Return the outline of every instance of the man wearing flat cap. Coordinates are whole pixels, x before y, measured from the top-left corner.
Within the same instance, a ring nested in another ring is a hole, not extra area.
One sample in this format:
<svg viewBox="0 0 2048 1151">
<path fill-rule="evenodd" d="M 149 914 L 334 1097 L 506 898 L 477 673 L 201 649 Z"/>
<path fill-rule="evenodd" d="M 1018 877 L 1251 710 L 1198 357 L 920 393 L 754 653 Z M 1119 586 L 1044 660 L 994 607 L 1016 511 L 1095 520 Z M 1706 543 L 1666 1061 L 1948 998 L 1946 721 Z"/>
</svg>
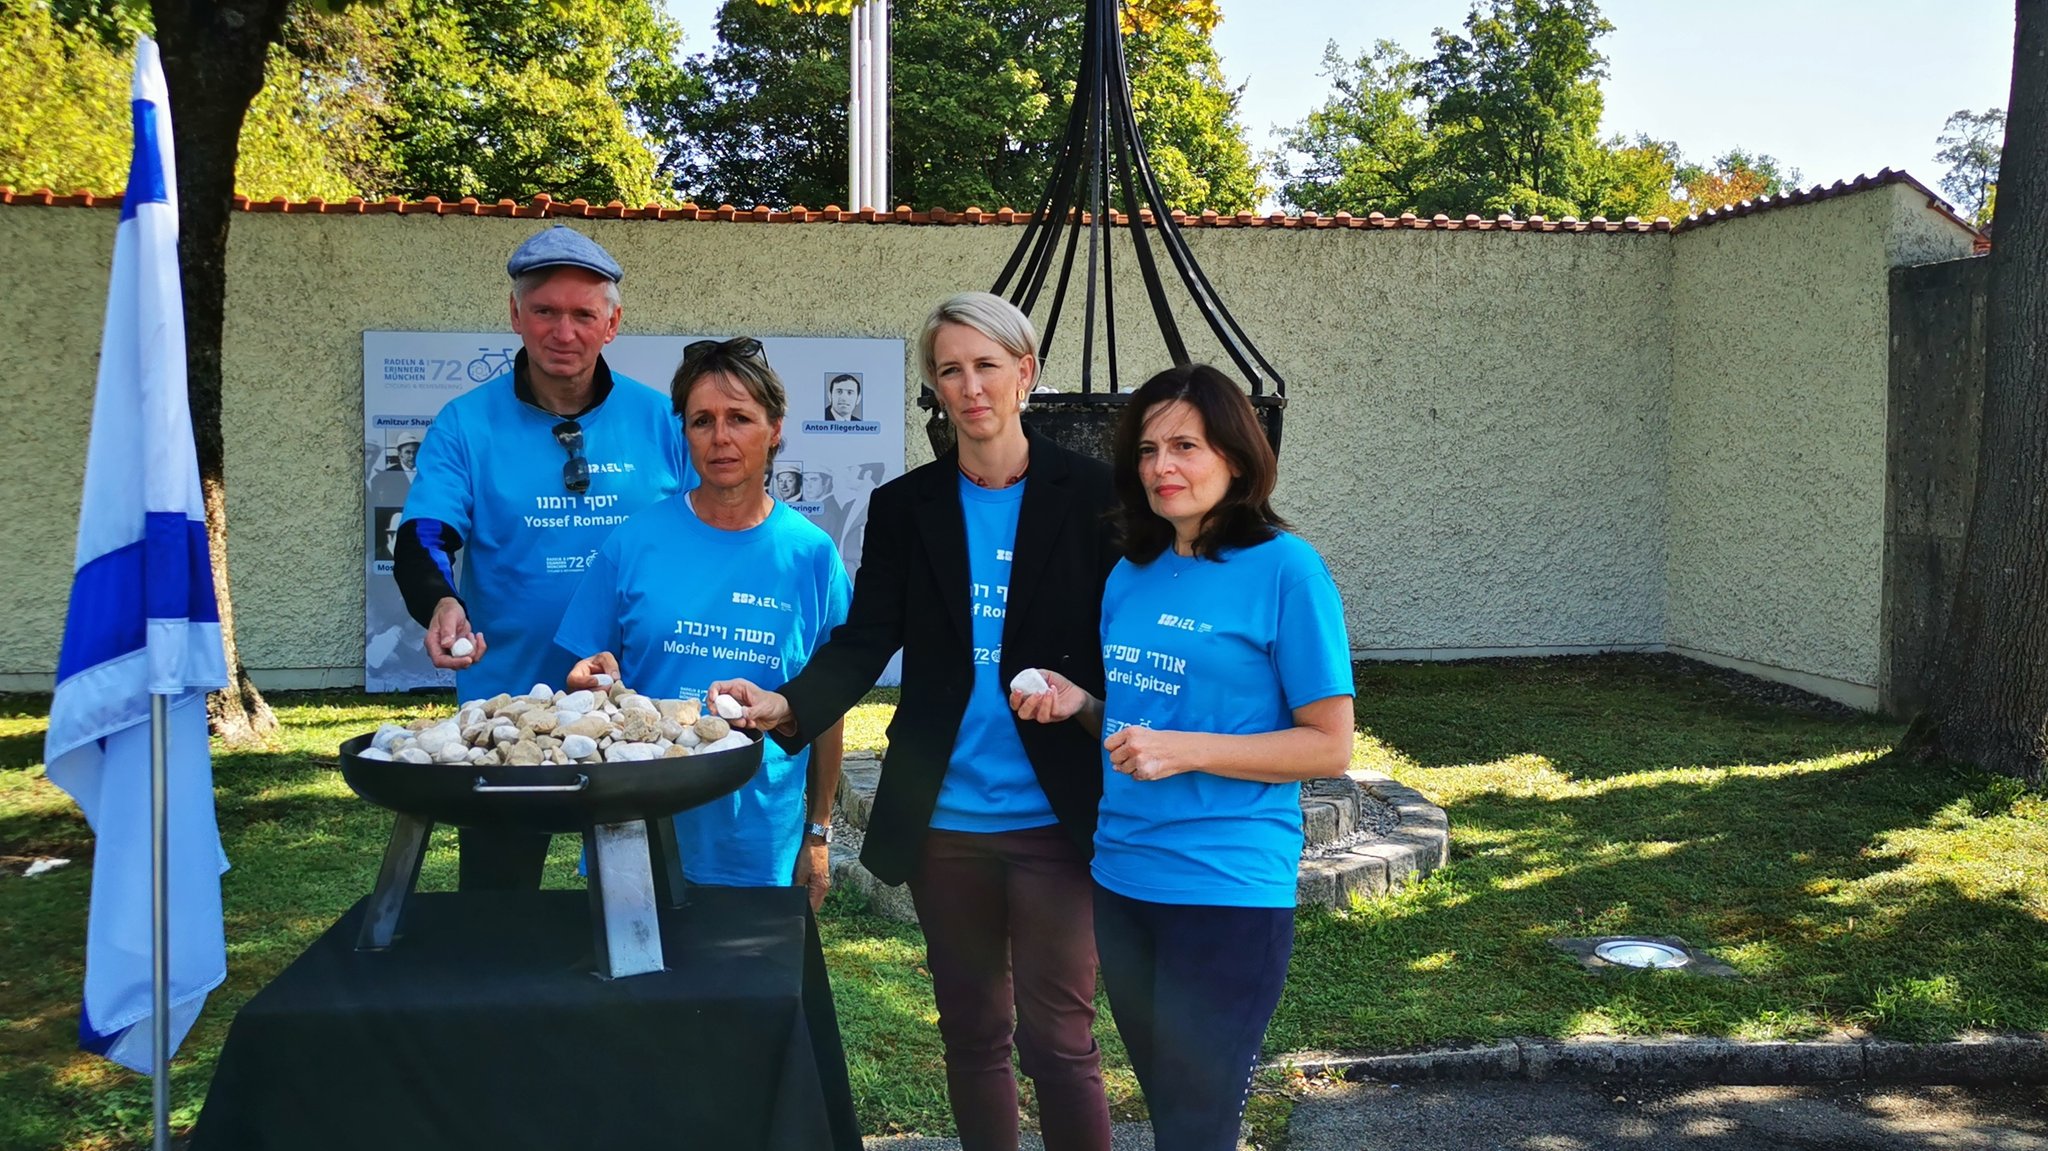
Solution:
<svg viewBox="0 0 2048 1151">
<path fill-rule="evenodd" d="M 619 331 L 621 269 L 601 245 L 560 224 L 522 242 L 509 260 L 511 326 L 523 342 L 510 371 L 445 404 L 422 442 L 395 549 L 394 570 L 409 613 L 426 628 L 425 649 L 435 666 L 455 670 L 459 700 L 525 693 L 537 684 L 557 686 L 580 655 L 557 649 L 552 640 L 586 563 L 614 528 L 634 512 L 690 487 L 684 438 L 666 395 L 610 370 L 601 352 Z M 538 887 L 549 838 L 535 833 L 461 829 L 460 887 L 467 890 Z M 464 552 L 459 582 L 453 563 Z"/>
<path fill-rule="evenodd" d="M 366 501 L 372 506 L 402 506 L 417 472 L 417 456 L 421 440 L 419 433 L 408 430 L 402 433 L 390 449 L 397 463 L 378 470 L 371 478 Z"/>
</svg>

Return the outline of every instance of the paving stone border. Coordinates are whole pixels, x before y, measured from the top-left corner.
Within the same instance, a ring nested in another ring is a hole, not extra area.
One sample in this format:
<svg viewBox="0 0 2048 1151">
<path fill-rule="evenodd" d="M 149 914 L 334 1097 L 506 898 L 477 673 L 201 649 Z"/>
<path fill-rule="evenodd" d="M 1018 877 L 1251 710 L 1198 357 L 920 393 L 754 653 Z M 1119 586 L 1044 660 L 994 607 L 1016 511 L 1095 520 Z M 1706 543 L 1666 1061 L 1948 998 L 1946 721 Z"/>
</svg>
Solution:
<svg viewBox="0 0 2048 1151">
<path fill-rule="evenodd" d="M 1298 903 L 1343 908 L 1354 898 L 1373 898 L 1397 889 L 1442 866 L 1447 861 L 1449 826 L 1445 812 L 1416 791 L 1379 772 L 1360 769 L 1336 780 L 1319 781 L 1303 790 L 1304 835 L 1309 844 L 1328 848 L 1303 859 L 1298 874 Z M 849 754 L 843 763 L 835 822 L 839 830 L 831 851 L 834 886 L 866 898 L 876 915 L 913 924 L 917 917 L 906 887 L 883 885 L 860 865 L 858 858 L 882 765 L 874 753 Z M 1381 835 L 1362 837 L 1354 847 L 1342 843 L 1358 834 L 1363 824 L 1362 804 L 1372 796 L 1394 808 L 1399 825 Z"/>
<path fill-rule="evenodd" d="M 1319 858 L 1304 859 L 1299 869 L 1297 904 L 1345 908 L 1353 897 L 1373 898 L 1398 889 L 1444 865 L 1448 856 L 1449 823 L 1445 812 L 1416 791 L 1379 772 L 1356 768 L 1346 775 L 1356 791 L 1370 792 L 1394 807 L 1400 821 L 1395 829 L 1357 846 Z M 1305 827 L 1313 844 L 1317 821 L 1313 807 L 1331 801 L 1304 794 Z"/>
<path fill-rule="evenodd" d="M 1518 1038 L 1495 1043 L 1365 1055 L 1300 1052 L 1272 1061 L 1268 1066 L 1297 1069 L 1311 1076 L 1403 1082 L 1502 1080 L 1619 1080 L 1764 1085 L 1853 1082 L 1951 1084 L 2048 1084 L 2048 1036 L 2033 1034 L 1977 1034 L 1951 1042 L 1907 1043 L 1861 1037 L 1825 1040 L 1748 1042 L 1714 1038 L 1608 1039 L 1565 1040 Z"/>
</svg>

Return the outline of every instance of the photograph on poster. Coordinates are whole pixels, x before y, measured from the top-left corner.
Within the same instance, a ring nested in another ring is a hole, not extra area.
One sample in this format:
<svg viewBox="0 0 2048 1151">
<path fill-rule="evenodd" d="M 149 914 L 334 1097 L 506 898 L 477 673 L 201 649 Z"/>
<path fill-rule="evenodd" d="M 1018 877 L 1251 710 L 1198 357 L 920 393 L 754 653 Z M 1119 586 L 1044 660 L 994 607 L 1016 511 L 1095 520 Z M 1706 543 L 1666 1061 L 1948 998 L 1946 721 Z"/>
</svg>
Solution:
<svg viewBox="0 0 2048 1151">
<path fill-rule="evenodd" d="M 371 513 L 374 535 L 374 559 L 384 565 L 395 558 L 395 546 L 399 526 L 403 518 L 403 504 L 395 506 L 383 505 L 372 505 Z"/>
<path fill-rule="evenodd" d="M 862 420 L 863 384 L 861 374 L 852 372 L 836 372 L 828 375 L 825 382 L 825 396 L 824 419 L 830 422 L 853 422 Z"/>
<path fill-rule="evenodd" d="M 452 675 L 431 667 L 423 649 L 424 629 L 409 617 L 392 575 L 392 532 L 400 518 L 423 436 L 444 403 L 501 375 L 516 348 L 498 333 L 364 332 L 365 485 L 365 687 L 373 692 L 452 686 Z M 850 574 L 858 569 L 869 493 L 904 472 L 905 345 L 902 339 L 760 336 L 765 355 L 789 391 L 782 449 L 766 479 L 769 492 L 825 530 L 837 544 Z M 698 335 L 619 336 L 603 352 L 613 375 L 666 393 L 684 347 Z M 893 666 L 882 682 L 895 683 Z"/>
</svg>

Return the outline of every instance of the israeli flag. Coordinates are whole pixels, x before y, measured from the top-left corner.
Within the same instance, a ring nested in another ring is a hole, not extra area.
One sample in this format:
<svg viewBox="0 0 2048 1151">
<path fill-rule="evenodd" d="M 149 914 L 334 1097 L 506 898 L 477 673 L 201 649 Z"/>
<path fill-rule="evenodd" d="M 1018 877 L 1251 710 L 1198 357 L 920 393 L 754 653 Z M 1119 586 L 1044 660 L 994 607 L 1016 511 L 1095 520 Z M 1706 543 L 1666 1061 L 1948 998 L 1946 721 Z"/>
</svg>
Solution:
<svg viewBox="0 0 2048 1151">
<path fill-rule="evenodd" d="M 171 1048 L 176 1049 L 226 968 L 219 876 L 226 866 L 214 815 L 205 692 L 227 683 L 187 395 L 185 341 L 177 247 L 176 187 L 167 92 L 156 44 L 139 38 L 132 97 L 135 148 L 116 238 L 87 458 L 75 567 L 45 745 L 48 777 L 76 800 L 96 835 L 79 1045 L 141 1073 L 152 1074 L 151 694 L 168 697 L 168 860 Z"/>
</svg>

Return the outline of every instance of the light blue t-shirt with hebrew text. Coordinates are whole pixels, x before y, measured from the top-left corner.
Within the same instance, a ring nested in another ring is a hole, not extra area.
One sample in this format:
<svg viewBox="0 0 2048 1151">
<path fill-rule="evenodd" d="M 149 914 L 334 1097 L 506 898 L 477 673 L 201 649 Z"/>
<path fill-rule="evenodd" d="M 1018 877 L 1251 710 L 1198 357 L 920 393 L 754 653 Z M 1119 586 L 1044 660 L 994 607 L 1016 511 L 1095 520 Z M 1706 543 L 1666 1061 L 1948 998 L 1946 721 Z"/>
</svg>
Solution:
<svg viewBox="0 0 2048 1151">
<path fill-rule="evenodd" d="M 1057 821 L 1017 733 L 1000 664 L 1014 543 L 1027 480 L 1002 489 L 985 489 L 960 476 L 958 480 L 968 547 L 974 681 L 929 826 L 943 830 L 988 833 L 1044 827 Z"/>
<path fill-rule="evenodd" d="M 407 496 L 404 518 L 438 520 L 459 534 L 463 542 L 459 588 L 473 628 L 485 636 L 487 656 L 456 675 L 459 700 L 526 692 L 538 682 L 558 688 L 575 658 L 552 643 L 562 613 L 600 544 L 631 515 L 696 483 L 679 425 L 666 396 L 617 372 L 604 402 L 579 416 L 589 474 L 589 489 L 579 494 L 564 488 L 563 469 L 569 457 L 552 432 L 563 419 L 517 399 L 509 372 L 450 401 L 438 412 L 418 452 L 417 473 Z"/>
<path fill-rule="evenodd" d="M 1106 584 L 1101 625 L 1106 679 L 1105 737 L 1126 726 L 1225 734 L 1258 734 L 1293 727 L 1292 710 L 1315 701 L 1355 693 L 1347 629 L 1337 588 L 1321 558 L 1307 542 L 1284 531 L 1262 544 L 1224 552 L 1218 559 L 1195 559 L 1166 552 L 1147 565 L 1120 561 Z M 1167 904 L 1260 907 L 1294 907 L 1302 834 L 1298 783 L 1262 783 L 1193 772 L 1142 782 L 1114 769 L 1104 752 L 1104 785 L 1092 872 L 1101 885 L 1128 898 Z"/>
<path fill-rule="evenodd" d="M 846 615 L 852 589 L 835 546 L 823 531 L 779 501 L 763 523 L 742 531 L 724 531 L 701 522 L 684 496 L 673 497 L 637 514 L 600 547 L 562 619 L 555 643 L 582 656 L 608 650 L 619 658 L 624 683 L 651 698 L 701 698 L 714 680 L 742 676 L 773 690 L 794 676 Z M 765 740 L 760 771 L 737 791 L 674 817 L 685 877 L 696 884 L 775 887 L 790 884 L 801 837 L 810 749 L 788 754 L 773 740 Z"/>
</svg>

